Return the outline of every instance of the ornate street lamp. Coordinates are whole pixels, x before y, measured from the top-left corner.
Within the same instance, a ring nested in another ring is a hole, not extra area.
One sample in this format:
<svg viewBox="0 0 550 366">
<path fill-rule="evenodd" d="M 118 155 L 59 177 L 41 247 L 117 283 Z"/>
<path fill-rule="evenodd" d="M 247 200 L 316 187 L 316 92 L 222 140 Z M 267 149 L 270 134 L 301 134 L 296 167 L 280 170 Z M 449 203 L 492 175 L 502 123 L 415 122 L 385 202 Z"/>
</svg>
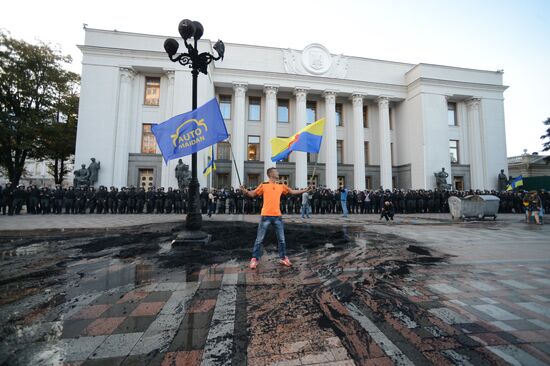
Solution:
<svg viewBox="0 0 550 366">
<path fill-rule="evenodd" d="M 188 19 L 184 19 L 179 23 L 178 30 L 184 42 L 187 52 L 178 54 L 179 42 L 172 38 L 165 39 L 164 48 L 171 61 L 176 62 L 184 66 L 191 68 L 192 80 L 192 108 L 194 111 L 197 107 L 197 85 L 198 73 L 200 72 L 206 75 L 208 66 L 212 61 L 223 60 L 225 49 L 224 43 L 219 39 L 213 47 L 218 55 L 217 57 L 207 52 L 199 53 L 197 45 L 204 32 L 202 24 L 197 21 L 192 21 Z M 202 216 L 200 211 L 199 184 L 197 177 L 197 154 L 193 152 L 191 165 L 192 171 L 192 177 L 189 185 L 188 204 L 188 212 L 186 220 L 186 228 L 191 231 L 200 231 L 202 224 Z M 204 235 L 195 235 L 196 239 Z M 192 44 L 188 41 L 192 38 L 193 40 Z M 191 234 L 189 239 L 194 239 Z"/>
</svg>

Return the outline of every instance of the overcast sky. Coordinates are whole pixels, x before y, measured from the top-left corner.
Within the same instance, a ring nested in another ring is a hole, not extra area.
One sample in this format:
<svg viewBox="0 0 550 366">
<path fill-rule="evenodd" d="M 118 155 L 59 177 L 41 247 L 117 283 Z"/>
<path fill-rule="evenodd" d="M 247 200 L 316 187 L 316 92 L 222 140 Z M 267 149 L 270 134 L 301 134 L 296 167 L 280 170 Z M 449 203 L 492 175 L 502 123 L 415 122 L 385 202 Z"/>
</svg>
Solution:
<svg viewBox="0 0 550 366">
<path fill-rule="evenodd" d="M 184 1 L 124 1 L 120 0 L 68 1 L 19 0 L 4 2 L 0 13 L 0 28 L 9 31 L 12 36 L 34 43 L 37 39 L 59 45 L 63 52 L 73 56 L 72 71 L 80 72 L 81 53 L 75 45 L 84 43 L 83 23 L 95 28 L 175 36 L 179 21 L 184 18 L 200 21 L 205 28 L 205 38 L 230 42 L 300 49 L 311 43 L 321 43 L 332 53 L 412 63 L 429 63 L 490 70 L 504 69 L 504 84 L 509 86 L 504 96 L 508 156 L 520 155 L 525 148 L 530 152 L 542 150 L 541 136 L 544 132 L 543 120 L 550 117 L 550 0 L 463 0 L 459 1 L 443 0 L 362 0 L 316 1 L 294 0 L 261 1 L 215 0 L 190 2 Z"/>
</svg>

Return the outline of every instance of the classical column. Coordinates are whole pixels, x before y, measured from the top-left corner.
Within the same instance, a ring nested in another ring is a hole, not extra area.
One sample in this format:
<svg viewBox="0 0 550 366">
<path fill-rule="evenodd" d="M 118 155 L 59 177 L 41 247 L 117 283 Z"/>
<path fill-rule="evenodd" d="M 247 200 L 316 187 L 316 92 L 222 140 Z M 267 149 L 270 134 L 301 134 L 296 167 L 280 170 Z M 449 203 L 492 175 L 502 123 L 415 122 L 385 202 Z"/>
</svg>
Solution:
<svg viewBox="0 0 550 366">
<path fill-rule="evenodd" d="M 336 113 L 335 109 L 336 93 L 335 91 L 327 90 L 322 94 L 325 99 L 325 135 L 324 139 L 325 153 L 325 180 L 326 186 L 330 189 L 338 189 L 337 168 L 337 156 L 336 133 Z"/>
<path fill-rule="evenodd" d="M 266 96 L 266 108 L 264 125 L 263 136 L 263 153 L 264 169 L 263 174 L 265 179 L 267 180 L 267 176 L 266 172 L 268 168 L 274 166 L 275 164 L 271 162 L 272 151 L 270 142 L 272 138 L 276 137 L 277 104 L 277 96 L 278 86 L 270 85 L 264 85 L 264 92 Z"/>
<path fill-rule="evenodd" d="M 174 93 L 175 75 L 175 71 L 171 70 L 166 71 L 167 83 L 166 95 L 164 96 L 165 104 L 164 120 L 167 120 L 174 116 L 173 106 L 174 104 Z M 178 187 L 177 180 L 175 176 L 175 168 L 177 164 L 178 159 L 175 159 L 168 161 L 168 164 L 162 164 L 161 179 L 160 186 L 167 188 L 168 187 Z M 161 96 L 162 101 L 163 96 Z M 158 183 L 155 184 L 158 186 Z"/>
<path fill-rule="evenodd" d="M 364 142 L 364 136 L 363 105 L 363 94 L 352 94 L 353 116 L 352 134 L 353 148 L 354 179 L 353 189 L 364 190 L 365 188 L 365 165 Z"/>
<path fill-rule="evenodd" d="M 307 120 L 306 104 L 307 98 L 307 88 L 295 88 L 294 93 L 296 97 L 296 107 L 295 130 L 296 133 L 306 126 Z M 304 188 L 308 186 L 307 181 L 307 155 L 303 152 L 296 152 L 293 154 L 295 161 L 295 182 L 294 186 L 300 188 Z"/>
<path fill-rule="evenodd" d="M 378 98 L 379 118 L 379 130 L 380 162 L 380 183 L 383 189 L 393 189 L 392 184 L 392 173 L 391 150 L 389 110 L 389 100 L 385 97 Z"/>
<path fill-rule="evenodd" d="M 236 188 L 239 187 L 239 183 L 244 184 L 244 171 L 245 149 L 245 99 L 247 88 L 247 83 L 233 83 L 234 97 L 234 115 L 232 119 L 233 125 L 231 137 L 231 147 L 235 161 L 232 166 L 231 185 Z M 237 170 L 240 177 L 241 182 L 240 182 L 237 174 Z M 234 168 L 236 164 L 237 169 Z"/>
<path fill-rule="evenodd" d="M 470 161 L 471 187 L 473 189 L 485 189 L 484 174 L 484 158 L 482 150 L 481 128 L 480 123 L 480 98 L 474 98 L 466 101 L 468 117 L 468 138 Z"/>
<path fill-rule="evenodd" d="M 131 98 L 132 84 L 135 74 L 131 68 L 120 68 L 120 83 L 118 99 L 118 109 L 116 125 L 115 145 L 115 149 L 113 169 L 113 185 L 118 187 L 127 186 L 128 170 L 130 123 L 130 102 Z"/>
</svg>

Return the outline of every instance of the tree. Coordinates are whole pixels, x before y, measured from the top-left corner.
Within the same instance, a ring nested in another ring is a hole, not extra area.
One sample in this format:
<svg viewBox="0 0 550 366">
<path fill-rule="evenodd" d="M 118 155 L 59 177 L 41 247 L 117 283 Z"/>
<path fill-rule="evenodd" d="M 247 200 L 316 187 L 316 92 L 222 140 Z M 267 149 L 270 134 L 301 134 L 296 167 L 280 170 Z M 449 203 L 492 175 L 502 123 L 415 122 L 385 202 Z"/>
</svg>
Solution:
<svg viewBox="0 0 550 366">
<path fill-rule="evenodd" d="M 79 96 L 75 93 L 65 97 L 59 107 L 57 115 L 57 123 L 53 123 L 47 127 L 46 134 L 48 137 L 44 142 L 44 157 L 50 161 L 47 164 L 49 173 L 53 176 L 56 184 L 62 184 L 64 178 L 69 172 L 67 164 L 75 150 Z"/>
<path fill-rule="evenodd" d="M 78 93 L 79 75 L 66 70 L 62 67 L 72 61 L 70 56 L 63 55 L 57 50 L 42 42 L 36 45 L 12 38 L 7 34 L 0 32 L 0 167 L 6 171 L 10 180 L 14 185 L 18 185 L 23 172 L 26 158 L 43 159 L 55 156 L 68 156 L 63 154 L 54 154 L 53 150 L 61 146 L 55 142 L 56 137 L 65 136 L 60 133 L 63 129 L 61 125 L 68 127 L 70 118 L 74 118 L 74 126 L 76 126 L 76 114 L 73 107 L 78 104 Z M 66 115 L 68 120 L 66 124 L 58 123 L 60 115 Z M 63 142 L 72 146 L 74 152 L 74 140 Z"/>
<path fill-rule="evenodd" d="M 548 151 L 550 150 L 550 118 L 548 118 L 542 123 L 546 126 L 549 126 L 546 130 L 546 133 L 540 137 L 543 140 L 543 151 Z M 545 158 L 547 164 L 550 163 L 550 156 Z M 544 141 L 545 139 L 548 141 Z"/>
</svg>

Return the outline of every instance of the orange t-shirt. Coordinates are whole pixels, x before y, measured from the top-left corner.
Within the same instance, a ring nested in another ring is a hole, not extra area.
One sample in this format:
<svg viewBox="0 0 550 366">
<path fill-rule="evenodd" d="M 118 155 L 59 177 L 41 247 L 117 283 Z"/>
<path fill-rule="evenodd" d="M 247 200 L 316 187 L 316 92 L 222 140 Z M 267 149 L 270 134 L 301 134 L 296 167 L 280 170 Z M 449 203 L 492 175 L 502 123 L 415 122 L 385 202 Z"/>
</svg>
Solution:
<svg viewBox="0 0 550 366">
<path fill-rule="evenodd" d="M 263 206 L 261 212 L 261 216 L 282 216 L 280 209 L 280 199 L 281 195 L 290 193 L 290 189 L 287 185 L 267 182 L 264 182 L 257 187 L 254 191 L 257 195 L 263 195 Z"/>
</svg>

